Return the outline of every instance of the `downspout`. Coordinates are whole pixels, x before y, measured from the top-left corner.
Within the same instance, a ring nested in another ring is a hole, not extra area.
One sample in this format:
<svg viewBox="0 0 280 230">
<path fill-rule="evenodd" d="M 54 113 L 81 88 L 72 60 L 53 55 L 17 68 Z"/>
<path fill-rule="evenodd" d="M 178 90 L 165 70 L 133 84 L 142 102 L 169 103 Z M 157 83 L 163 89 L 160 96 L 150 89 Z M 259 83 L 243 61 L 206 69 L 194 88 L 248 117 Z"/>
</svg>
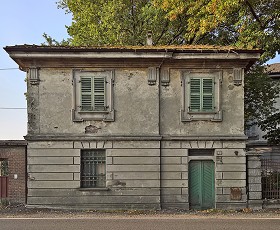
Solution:
<svg viewBox="0 0 280 230">
<path fill-rule="evenodd" d="M 158 120 L 159 122 L 158 129 L 158 133 L 161 138 L 160 141 L 159 158 L 159 165 L 160 175 L 159 179 L 160 195 L 160 210 L 162 210 L 162 141 L 163 137 L 161 127 L 162 123 L 161 116 L 161 77 L 162 79 L 161 72 L 161 68 L 164 62 L 165 58 L 163 58 L 162 61 L 158 67 L 159 74 L 157 75 L 159 76 L 158 83 L 158 112 L 159 116 Z M 173 53 L 172 51 L 171 58 L 173 57 Z"/>
<path fill-rule="evenodd" d="M 27 183 L 28 179 L 27 166 L 28 168 L 27 164 L 28 160 L 27 159 L 27 149 L 28 143 L 26 143 L 25 148 L 25 173 L 24 171 L 25 179 L 25 205 L 27 205 L 28 190 Z"/>
<path fill-rule="evenodd" d="M 159 114 L 158 123 L 159 121 L 158 128 L 158 133 L 161 138 L 160 141 L 159 158 L 159 188 L 160 192 L 159 197 L 160 206 L 160 210 L 162 210 L 162 175 L 162 143 L 161 126 L 161 91 L 161 66 L 163 62 L 158 66 L 159 70 L 159 72 L 158 77 L 159 75 L 158 88 L 158 116 Z"/>
<path fill-rule="evenodd" d="M 246 167 L 245 165 L 246 169 L 246 198 L 247 202 L 246 207 L 249 208 L 249 186 L 248 179 L 249 181 L 248 172 L 248 157 L 247 152 L 245 152 L 246 156 Z"/>
</svg>

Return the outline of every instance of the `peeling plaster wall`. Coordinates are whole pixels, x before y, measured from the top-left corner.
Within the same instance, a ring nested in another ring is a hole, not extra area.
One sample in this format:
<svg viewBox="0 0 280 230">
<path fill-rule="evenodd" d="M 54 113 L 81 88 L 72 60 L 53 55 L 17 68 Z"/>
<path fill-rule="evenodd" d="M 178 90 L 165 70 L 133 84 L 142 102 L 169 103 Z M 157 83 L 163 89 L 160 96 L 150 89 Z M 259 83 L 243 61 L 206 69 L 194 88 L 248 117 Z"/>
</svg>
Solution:
<svg viewBox="0 0 280 230">
<path fill-rule="evenodd" d="M 181 73 L 179 69 L 172 69 L 170 72 L 170 86 L 162 87 L 161 94 L 161 125 L 162 134 L 171 135 L 198 136 L 202 135 L 206 136 L 217 135 L 223 136 L 224 135 L 244 135 L 244 108 L 243 99 L 244 90 L 243 86 L 234 86 L 232 78 L 232 69 L 223 69 L 223 79 L 221 89 L 222 98 L 221 102 L 223 114 L 222 122 L 202 121 L 180 122 L 180 112 L 182 101 Z"/>
<path fill-rule="evenodd" d="M 157 85 L 151 86 L 147 85 L 147 73 L 146 69 L 117 69 L 115 72 L 115 81 L 113 89 L 114 93 L 114 108 L 116 113 L 114 122 L 93 121 L 73 122 L 71 115 L 73 93 L 72 78 L 72 69 L 42 69 L 38 71 L 40 72 L 39 95 L 39 114 L 40 126 L 38 132 L 41 134 L 85 134 L 85 126 L 92 125 L 98 127 L 98 135 L 106 135 L 110 134 L 121 135 L 150 135 L 158 133 L 158 110 L 159 105 L 158 100 L 158 89 Z M 31 123 L 32 127 L 38 124 Z"/>
<path fill-rule="evenodd" d="M 148 63 L 143 67 L 128 67 L 124 62 L 115 68 L 115 78 L 113 90 L 114 96 L 115 122 L 95 121 L 73 122 L 71 112 L 73 100 L 72 69 L 80 66 L 53 68 L 48 67 L 39 69 L 39 83 L 28 86 L 29 135 L 36 137 L 44 136 L 41 140 L 29 139 L 28 144 L 28 172 L 30 176 L 28 183 L 28 205 L 49 206 L 88 207 L 98 209 L 115 209 L 140 208 L 144 209 L 177 208 L 189 209 L 188 166 L 189 160 L 195 160 L 188 155 L 190 149 L 209 149 L 214 150 L 214 154 L 211 158 L 215 163 L 215 208 L 232 208 L 237 209 L 246 207 L 246 160 L 244 152 L 245 142 L 243 136 L 243 86 L 234 86 L 232 76 L 232 68 L 243 66 L 239 63 L 219 62 L 210 61 L 201 63 L 199 61 L 191 62 L 180 61 L 172 63 L 164 63 L 163 67 L 170 68 L 170 81 L 169 86 L 159 86 L 161 80 L 157 78 L 156 85 L 148 85 L 147 74 Z M 218 122 L 202 121 L 180 122 L 180 112 L 182 101 L 182 94 L 180 70 L 185 68 L 208 69 L 223 70 L 223 77 L 221 107 L 223 111 L 223 120 Z M 80 189 L 80 154 L 82 148 L 89 149 L 105 149 L 107 169 L 106 175 L 107 189 L 103 190 L 91 190 L 87 191 Z M 241 198 L 234 201 L 231 197 L 231 188 L 239 189 Z M 85 127 L 93 132 L 85 134 Z M 175 140 L 179 136 L 183 140 Z M 150 140 L 151 136 L 158 140 Z M 203 159 L 199 155 L 196 160 Z M 109 64 L 103 63 L 109 69 Z"/>
</svg>

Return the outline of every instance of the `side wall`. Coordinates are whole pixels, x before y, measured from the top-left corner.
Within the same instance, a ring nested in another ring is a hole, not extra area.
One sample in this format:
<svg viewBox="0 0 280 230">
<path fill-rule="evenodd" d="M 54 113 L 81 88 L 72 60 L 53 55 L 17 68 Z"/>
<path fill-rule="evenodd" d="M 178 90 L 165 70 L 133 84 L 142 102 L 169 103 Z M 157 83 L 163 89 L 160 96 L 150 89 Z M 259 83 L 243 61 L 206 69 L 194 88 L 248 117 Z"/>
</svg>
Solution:
<svg viewBox="0 0 280 230">
<path fill-rule="evenodd" d="M 0 141 L 0 159 L 8 159 L 8 202 L 13 203 L 25 203 L 26 199 L 26 141 Z"/>
</svg>

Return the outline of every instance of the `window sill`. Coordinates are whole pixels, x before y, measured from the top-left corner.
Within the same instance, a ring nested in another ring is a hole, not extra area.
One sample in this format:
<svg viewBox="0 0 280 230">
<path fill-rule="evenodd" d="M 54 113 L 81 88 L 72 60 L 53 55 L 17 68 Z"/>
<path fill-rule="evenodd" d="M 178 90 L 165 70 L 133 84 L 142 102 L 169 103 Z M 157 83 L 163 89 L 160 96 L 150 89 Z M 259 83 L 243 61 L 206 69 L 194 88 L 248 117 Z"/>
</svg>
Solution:
<svg viewBox="0 0 280 230">
<path fill-rule="evenodd" d="M 193 115 L 200 114 L 215 114 L 218 112 L 216 111 L 190 111 L 187 113 Z"/>
<path fill-rule="evenodd" d="M 77 190 L 84 191 L 109 191 L 109 188 L 80 188 Z"/>
<path fill-rule="evenodd" d="M 104 113 L 105 114 L 110 112 L 108 111 L 79 111 L 77 112 L 82 114 L 91 113 Z"/>
<path fill-rule="evenodd" d="M 201 120 L 210 121 L 216 121 L 221 122 L 222 120 L 222 111 L 211 111 L 205 112 L 207 111 L 199 112 L 193 112 L 181 110 L 181 121 L 184 122 L 197 121 Z"/>
<path fill-rule="evenodd" d="M 95 120 L 106 121 L 114 121 L 115 113 L 114 115 L 114 110 L 108 111 L 75 111 L 73 108 L 72 113 L 72 120 L 75 122 L 79 122 Z"/>
</svg>

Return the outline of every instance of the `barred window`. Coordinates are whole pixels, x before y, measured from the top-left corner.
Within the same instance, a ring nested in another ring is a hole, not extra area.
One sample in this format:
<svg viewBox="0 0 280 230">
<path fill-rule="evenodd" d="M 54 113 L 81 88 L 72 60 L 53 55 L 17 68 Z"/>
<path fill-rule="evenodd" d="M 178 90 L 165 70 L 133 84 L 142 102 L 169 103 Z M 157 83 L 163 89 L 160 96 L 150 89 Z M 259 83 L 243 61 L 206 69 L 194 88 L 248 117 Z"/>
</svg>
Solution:
<svg viewBox="0 0 280 230">
<path fill-rule="evenodd" d="M 106 157 L 105 150 L 82 150 L 81 155 L 81 188 L 102 188 L 106 187 Z"/>
</svg>

